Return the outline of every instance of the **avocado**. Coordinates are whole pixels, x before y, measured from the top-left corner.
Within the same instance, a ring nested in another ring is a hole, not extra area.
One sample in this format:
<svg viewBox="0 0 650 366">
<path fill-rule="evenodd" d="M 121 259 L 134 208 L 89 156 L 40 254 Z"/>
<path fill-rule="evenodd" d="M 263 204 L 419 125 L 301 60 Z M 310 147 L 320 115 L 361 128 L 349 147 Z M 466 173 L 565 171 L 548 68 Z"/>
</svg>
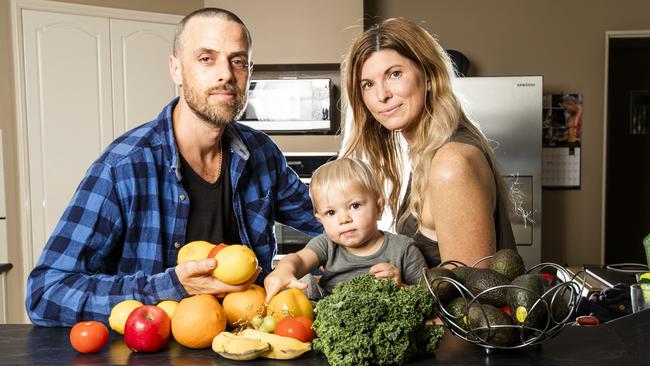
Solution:
<svg viewBox="0 0 650 366">
<path fill-rule="evenodd" d="M 517 343 L 518 339 L 518 333 L 511 318 L 501 309 L 491 305 L 483 304 L 474 304 L 469 309 L 467 318 L 470 327 L 473 333 L 484 340 L 489 344 L 494 346 L 505 347 L 511 346 Z M 511 327 L 494 327 L 496 326 L 513 326 Z"/>
<path fill-rule="evenodd" d="M 467 322 L 467 312 L 468 300 L 462 297 L 456 297 L 447 304 L 444 308 L 451 316 L 450 320 L 461 328 L 466 331 L 470 330 L 469 326 Z"/>
<path fill-rule="evenodd" d="M 568 299 L 566 298 L 572 294 L 572 290 L 566 287 L 560 287 L 556 289 L 549 290 L 545 293 L 543 297 L 549 306 L 551 310 L 552 317 L 551 322 L 552 320 L 551 326 L 558 323 L 563 323 L 566 319 L 570 312 Z"/>
<path fill-rule="evenodd" d="M 545 278 L 539 274 L 524 274 L 514 279 L 511 284 L 522 288 L 512 287 L 508 288 L 506 297 L 508 306 L 514 319 L 515 323 L 524 325 L 524 326 L 542 330 L 546 328 L 548 319 L 547 313 L 547 309 L 542 298 L 544 291 L 544 287 L 547 282 Z"/>
<path fill-rule="evenodd" d="M 457 281 L 458 280 L 455 274 L 449 269 L 442 267 L 434 267 L 428 269 L 425 271 L 428 282 L 437 297 L 440 303 L 445 304 L 455 297 L 459 295 L 458 291 L 455 285 L 444 279 L 435 281 L 443 276 Z M 427 284 L 422 277 L 419 282 L 420 286 L 428 290 Z"/>
<path fill-rule="evenodd" d="M 466 284 L 466 279 L 470 272 L 474 271 L 474 267 L 464 266 L 459 266 L 454 268 L 453 267 L 452 271 L 456 276 L 457 277 L 459 282 L 465 286 Z"/>
<path fill-rule="evenodd" d="M 509 281 L 513 281 L 517 277 L 525 273 L 526 269 L 522 258 L 515 249 L 503 249 L 496 252 L 493 256 L 489 268 L 505 276 Z"/>
<path fill-rule="evenodd" d="M 466 286 L 469 291 L 476 296 L 483 291 L 498 286 L 507 285 L 510 283 L 505 276 L 491 269 L 482 269 L 476 268 L 468 276 L 466 280 Z M 478 300 L 481 304 L 490 304 L 499 307 L 506 306 L 506 297 L 507 289 L 505 286 L 504 288 L 494 289 L 486 292 L 479 297 Z"/>
</svg>

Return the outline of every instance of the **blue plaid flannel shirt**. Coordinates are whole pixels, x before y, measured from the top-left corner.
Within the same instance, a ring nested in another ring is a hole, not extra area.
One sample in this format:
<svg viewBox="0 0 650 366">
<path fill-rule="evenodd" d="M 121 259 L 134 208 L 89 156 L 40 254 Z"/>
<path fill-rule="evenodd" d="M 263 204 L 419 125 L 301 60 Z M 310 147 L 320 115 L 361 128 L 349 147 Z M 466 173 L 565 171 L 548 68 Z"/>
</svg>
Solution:
<svg viewBox="0 0 650 366">
<path fill-rule="evenodd" d="M 190 201 L 181 181 L 177 151 L 172 126 L 172 111 L 178 100 L 174 99 L 155 120 L 131 130 L 115 140 L 90 167 L 46 245 L 37 265 L 29 275 L 27 283 L 26 310 L 33 324 L 48 326 L 70 326 L 82 320 L 96 320 L 106 323 L 112 307 L 120 301 L 134 299 L 146 304 L 154 304 L 165 299 L 180 300 L 188 295 L 178 280 L 174 269 L 179 248 L 174 244 L 184 244 Z M 242 242 L 254 250 L 263 269 L 259 282 L 271 271 L 271 261 L 277 250 L 276 240 L 273 230 L 274 220 L 288 225 L 314 236 L 322 232 L 322 226 L 315 220 L 307 188 L 287 165 L 284 156 L 267 135 L 238 123 L 232 123 L 224 132 L 230 142 L 231 165 L 230 170 L 234 209 Z"/>
</svg>

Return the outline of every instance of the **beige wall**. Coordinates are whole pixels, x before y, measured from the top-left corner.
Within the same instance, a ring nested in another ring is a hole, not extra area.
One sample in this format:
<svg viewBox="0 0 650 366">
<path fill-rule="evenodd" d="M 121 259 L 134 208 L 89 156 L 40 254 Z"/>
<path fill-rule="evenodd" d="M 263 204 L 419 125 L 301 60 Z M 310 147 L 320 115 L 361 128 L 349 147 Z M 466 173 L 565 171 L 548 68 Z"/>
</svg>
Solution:
<svg viewBox="0 0 650 366">
<path fill-rule="evenodd" d="M 612 0 L 539 1 L 503 0 L 481 1 L 468 0 L 403 1 L 378 0 L 375 5 L 382 17 L 402 16 L 414 21 L 422 21 L 425 28 L 438 35 L 444 47 L 463 51 L 472 63 L 471 76 L 520 75 L 544 75 L 544 93 L 576 92 L 584 94 L 581 190 L 543 190 L 543 235 L 542 260 L 573 264 L 601 262 L 601 244 L 603 124 L 604 79 L 605 71 L 605 32 L 609 30 L 631 30 L 650 29 L 650 2 L 643 0 L 616 1 Z"/>
<path fill-rule="evenodd" d="M 19 323 L 24 321 L 25 278 L 26 274 L 22 267 L 23 257 L 21 250 L 20 224 L 18 195 L 19 189 L 17 155 L 15 109 L 13 70 L 10 0 L 0 0 L 0 51 L 0 81 L 0 110 L 3 116 L 0 120 L 0 127 L 3 131 L 4 137 L 4 152 L 8 238 L 9 260 L 15 267 L 8 273 L 7 281 L 8 287 L 8 322 Z M 203 6 L 202 0 L 106 0 L 66 0 L 65 2 L 134 10 L 183 15 Z"/>
<path fill-rule="evenodd" d="M 54 1 L 87 5 L 107 7 L 123 9 L 143 11 L 181 15 L 185 15 L 196 9 L 204 7 L 203 0 L 118 0 L 52 0 Z"/>
<path fill-rule="evenodd" d="M 363 2 L 359 0 L 330 0 L 326 1 L 316 0 L 205 0 L 205 5 L 223 8 L 234 12 L 245 22 L 253 37 L 253 58 L 255 63 L 262 64 L 327 63 L 340 63 L 353 37 L 362 31 Z"/>
</svg>

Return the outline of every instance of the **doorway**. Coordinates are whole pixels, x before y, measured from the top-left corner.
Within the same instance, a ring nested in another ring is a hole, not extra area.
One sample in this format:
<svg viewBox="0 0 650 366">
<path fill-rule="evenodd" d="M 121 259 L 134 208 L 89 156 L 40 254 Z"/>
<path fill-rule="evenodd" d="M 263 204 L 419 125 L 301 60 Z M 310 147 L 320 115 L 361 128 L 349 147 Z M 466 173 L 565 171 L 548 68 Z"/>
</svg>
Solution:
<svg viewBox="0 0 650 366">
<path fill-rule="evenodd" d="M 604 230 L 604 259 L 606 264 L 621 263 L 646 263 L 645 252 L 642 245 L 643 238 L 650 233 L 650 67 L 650 32 L 607 32 L 607 71 L 605 141 Z"/>
</svg>

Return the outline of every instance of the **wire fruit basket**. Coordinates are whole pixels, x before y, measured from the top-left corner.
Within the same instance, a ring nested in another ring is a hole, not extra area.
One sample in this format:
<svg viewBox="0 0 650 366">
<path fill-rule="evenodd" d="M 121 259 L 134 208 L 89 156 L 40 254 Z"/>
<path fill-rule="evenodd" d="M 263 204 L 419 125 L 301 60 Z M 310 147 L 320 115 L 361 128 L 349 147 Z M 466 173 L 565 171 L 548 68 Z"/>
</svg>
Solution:
<svg viewBox="0 0 650 366">
<path fill-rule="evenodd" d="M 466 341 L 483 347 L 488 355 L 495 349 L 518 349 L 540 345 L 547 339 L 554 337 L 567 325 L 571 323 L 585 285 L 585 272 L 572 275 L 562 266 L 552 263 L 541 263 L 525 271 L 525 274 L 542 274 L 551 269 L 557 274 L 551 278 L 546 275 L 547 284 L 543 293 L 513 284 L 495 286 L 476 293 L 471 291 L 457 279 L 443 276 L 430 280 L 424 268 L 422 274 L 423 280 L 438 305 L 438 315 L 450 332 Z M 508 307 L 510 314 L 506 313 L 506 309 L 491 306 L 486 300 L 505 294 L 509 297 L 518 292 L 528 297 L 530 306 L 512 309 Z M 452 302 L 442 303 L 440 294 L 451 291 L 456 291 L 456 297 Z M 466 266 L 462 263 L 457 261 L 442 262 L 438 267 L 449 265 Z M 492 257 L 488 256 L 479 260 L 469 268 L 475 267 L 479 263 Z M 495 314 L 493 308 L 500 309 Z M 563 282 L 560 278 L 568 279 Z"/>
</svg>

